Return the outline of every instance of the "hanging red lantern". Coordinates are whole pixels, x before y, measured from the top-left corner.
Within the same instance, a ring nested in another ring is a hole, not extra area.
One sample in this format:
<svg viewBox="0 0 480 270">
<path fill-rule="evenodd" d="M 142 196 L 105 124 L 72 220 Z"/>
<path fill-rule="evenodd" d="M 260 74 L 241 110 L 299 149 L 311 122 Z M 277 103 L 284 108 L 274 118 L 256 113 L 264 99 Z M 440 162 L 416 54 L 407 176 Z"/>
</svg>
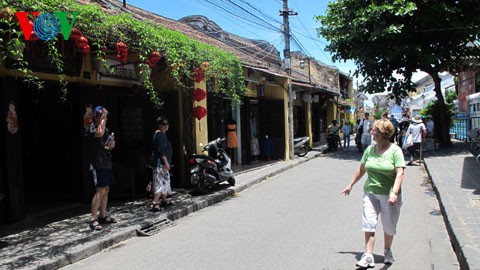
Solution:
<svg viewBox="0 0 480 270">
<path fill-rule="evenodd" d="M 151 69 L 152 68 L 155 67 L 160 59 L 161 59 L 161 54 L 155 51 L 151 53 L 147 61 L 147 63 Z"/>
<path fill-rule="evenodd" d="M 192 111 L 193 116 L 199 120 L 206 116 L 207 111 L 206 108 L 205 108 L 201 106 L 196 106 Z"/>
<path fill-rule="evenodd" d="M 83 35 L 80 30 L 76 29 L 78 28 L 73 27 L 69 37 L 69 39 L 73 39 L 71 40 L 75 41 L 81 37 L 83 36 Z"/>
<path fill-rule="evenodd" d="M 124 42 L 120 41 L 116 43 L 117 55 L 117 60 L 121 62 L 123 65 L 128 59 L 128 47 Z"/>
<path fill-rule="evenodd" d="M 85 45 L 79 49 L 80 53 L 84 56 L 88 55 L 90 53 L 91 49 L 89 45 Z"/>
<path fill-rule="evenodd" d="M 204 74 L 203 70 L 201 68 L 195 67 L 194 70 L 194 78 L 195 82 L 198 82 L 196 83 L 203 81 L 205 77 Z"/>
<path fill-rule="evenodd" d="M 76 38 L 75 45 L 78 49 L 79 49 L 85 46 L 86 44 L 87 46 L 89 42 L 87 38 L 83 36 L 82 36 L 77 39 Z"/>
<path fill-rule="evenodd" d="M 197 88 L 192 91 L 191 95 L 194 100 L 198 102 L 204 99 L 205 99 L 206 95 L 206 91 L 205 90 L 200 88 Z"/>
</svg>

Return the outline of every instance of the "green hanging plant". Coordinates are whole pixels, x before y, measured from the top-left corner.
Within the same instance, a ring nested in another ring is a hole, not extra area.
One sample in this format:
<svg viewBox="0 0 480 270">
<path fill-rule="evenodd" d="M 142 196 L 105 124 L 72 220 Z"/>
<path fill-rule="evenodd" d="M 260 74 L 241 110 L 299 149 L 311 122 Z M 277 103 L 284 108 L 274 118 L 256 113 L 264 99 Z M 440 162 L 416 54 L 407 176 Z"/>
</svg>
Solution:
<svg viewBox="0 0 480 270">
<path fill-rule="evenodd" d="M 150 70 L 146 64 L 149 54 L 155 51 L 161 52 L 165 55 L 170 72 L 179 87 L 187 91 L 192 89 L 193 68 L 198 67 L 203 68 L 206 78 L 215 78 L 216 86 L 220 92 L 238 101 L 244 90 L 244 80 L 242 67 L 239 59 L 234 55 L 210 45 L 201 43 L 181 33 L 167 29 L 151 22 L 138 20 L 127 14 L 114 15 L 105 13 L 97 4 L 82 5 L 72 0 L 61 1 L 57 0 L 37 1 L 30 0 L 22 1 L 10 1 L 2 0 L 2 6 L 0 10 L 4 10 L 7 5 L 13 10 L 30 11 L 37 11 L 51 13 L 57 11 L 78 12 L 74 25 L 89 41 L 93 51 L 96 55 L 97 60 L 101 62 L 105 69 L 112 69 L 107 65 L 106 56 L 107 51 L 115 48 L 115 44 L 120 40 L 128 45 L 128 52 L 138 54 L 139 67 L 141 78 L 150 78 Z M 63 73 L 63 61 L 61 55 L 53 44 L 47 43 L 50 58 L 60 74 L 59 81 L 66 97 L 66 82 Z M 163 105 L 153 84 L 147 79 L 142 82 L 147 91 L 148 96 L 157 107 Z M 28 64 L 20 61 L 18 70 L 25 74 L 25 79 L 35 82 L 39 81 L 28 68 Z M 18 31 L 18 24 L 15 18 L 8 29 L 1 29 L 0 35 L 2 38 Z M 19 36 L 6 43 L 0 39 L 1 47 L 10 42 L 19 42 Z M 4 19 L 0 18 L 0 23 L 4 23 Z M 208 69 L 204 66 L 208 61 Z"/>
</svg>

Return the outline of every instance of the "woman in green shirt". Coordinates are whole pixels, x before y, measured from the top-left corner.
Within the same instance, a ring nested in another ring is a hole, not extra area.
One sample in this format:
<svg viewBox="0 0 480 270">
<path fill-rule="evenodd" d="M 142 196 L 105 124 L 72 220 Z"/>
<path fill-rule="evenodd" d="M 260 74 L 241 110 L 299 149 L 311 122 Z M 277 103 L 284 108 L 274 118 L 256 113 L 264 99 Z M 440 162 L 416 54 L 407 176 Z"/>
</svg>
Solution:
<svg viewBox="0 0 480 270">
<path fill-rule="evenodd" d="M 401 190 L 401 185 L 403 181 L 405 164 L 403 153 L 401 148 L 389 141 L 394 132 L 394 125 L 388 120 L 381 119 L 376 121 L 373 126 L 372 133 L 373 138 L 377 143 L 374 145 L 370 145 L 365 151 L 362 157 L 360 165 L 349 184 L 342 192 L 347 197 L 350 193 L 352 188 L 362 177 L 366 172 L 368 176 L 364 186 L 362 229 L 365 234 L 365 252 L 357 263 L 357 267 L 370 268 L 375 266 L 373 254 L 375 239 L 375 232 L 379 215 L 384 229 L 384 264 L 390 264 L 394 262 L 391 248 L 399 217 L 402 203 Z"/>
</svg>

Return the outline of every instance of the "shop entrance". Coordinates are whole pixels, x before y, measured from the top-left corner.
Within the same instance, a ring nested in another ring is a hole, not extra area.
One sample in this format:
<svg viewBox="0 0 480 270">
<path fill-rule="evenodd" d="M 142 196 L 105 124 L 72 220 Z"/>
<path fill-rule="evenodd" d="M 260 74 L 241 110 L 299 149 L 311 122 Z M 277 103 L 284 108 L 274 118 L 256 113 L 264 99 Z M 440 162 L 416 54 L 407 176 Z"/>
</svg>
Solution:
<svg viewBox="0 0 480 270">
<path fill-rule="evenodd" d="M 38 211 L 51 206 L 57 206 L 61 203 L 79 202 L 81 193 L 80 177 L 81 159 L 80 149 L 81 131 L 80 117 L 74 101 L 76 91 L 70 90 L 66 101 L 60 101 L 61 93 L 56 85 L 46 85 L 44 90 L 39 90 L 26 87 L 22 84 L 18 84 L 18 90 L 21 94 L 21 102 L 18 107 L 19 126 L 22 144 L 24 192 L 27 212 Z"/>
</svg>

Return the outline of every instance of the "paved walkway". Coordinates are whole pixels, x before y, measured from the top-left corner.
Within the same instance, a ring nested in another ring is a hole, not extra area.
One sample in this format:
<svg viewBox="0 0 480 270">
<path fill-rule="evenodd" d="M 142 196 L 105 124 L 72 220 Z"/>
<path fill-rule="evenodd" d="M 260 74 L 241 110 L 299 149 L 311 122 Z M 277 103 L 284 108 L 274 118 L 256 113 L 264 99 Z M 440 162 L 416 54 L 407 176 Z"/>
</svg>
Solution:
<svg viewBox="0 0 480 270">
<path fill-rule="evenodd" d="M 425 154 L 425 166 L 433 184 L 444 215 L 445 222 L 449 231 L 453 246 L 458 256 L 461 269 L 480 269 L 480 165 L 468 150 L 467 145 L 462 142 L 454 142 L 453 147 Z"/>
<path fill-rule="evenodd" d="M 173 198 L 177 205 L 154 214 L 147 210 L 150 200 L 145 199 L 112 206 L 110 210 L 120 222 L 110 227 L 106 225 L 102 231 L 94 232 L 88 228 L 89 214 L 83 212 L 55 222 L 45 222 L 43 226 L 35 226 L 26 228 L 20 232 L 10 234 L 0 238 L 0 269 L 56 269 L 80 260 L 115 244 L 135 236 L 161 229 L 174 224 L 175 220 L 228 198 L 264 180 L 309 160 L 322 155 L 320 151 L 312 151 L 304 158 L 296 158 L 290 161 L 279 161 L 270 163 L 260 167 L 244 168 L 237 176 L 237 185 L 231 189 L 226 185 L 219 188 L 216 192 L 202 196 L 193 196 L 186 192 L 178 192 Z M 425 164 L 441 203 L 442 212 L 450 232 L 452 241 L 460 259 L 461 269 L 480 269 L 479 243 L 480 229 L 480 165 L 466 152 L 462 144 L 455 144 L 454 148 L 426 154 Z M 451 259 L 444 257 L 450 247 L 448 238 L 440 233 L 431 235 L 432 250 L 435 254 L 434 269 L 453 269 Z M 444 230 L 444 223 L 438 222 L 431 227 L 439 231 Z M 9 225 L 1 225 L 0 230 L 9 229 Z M 351 150 L 356 146 L 351 146 Z"/>
</svg>

